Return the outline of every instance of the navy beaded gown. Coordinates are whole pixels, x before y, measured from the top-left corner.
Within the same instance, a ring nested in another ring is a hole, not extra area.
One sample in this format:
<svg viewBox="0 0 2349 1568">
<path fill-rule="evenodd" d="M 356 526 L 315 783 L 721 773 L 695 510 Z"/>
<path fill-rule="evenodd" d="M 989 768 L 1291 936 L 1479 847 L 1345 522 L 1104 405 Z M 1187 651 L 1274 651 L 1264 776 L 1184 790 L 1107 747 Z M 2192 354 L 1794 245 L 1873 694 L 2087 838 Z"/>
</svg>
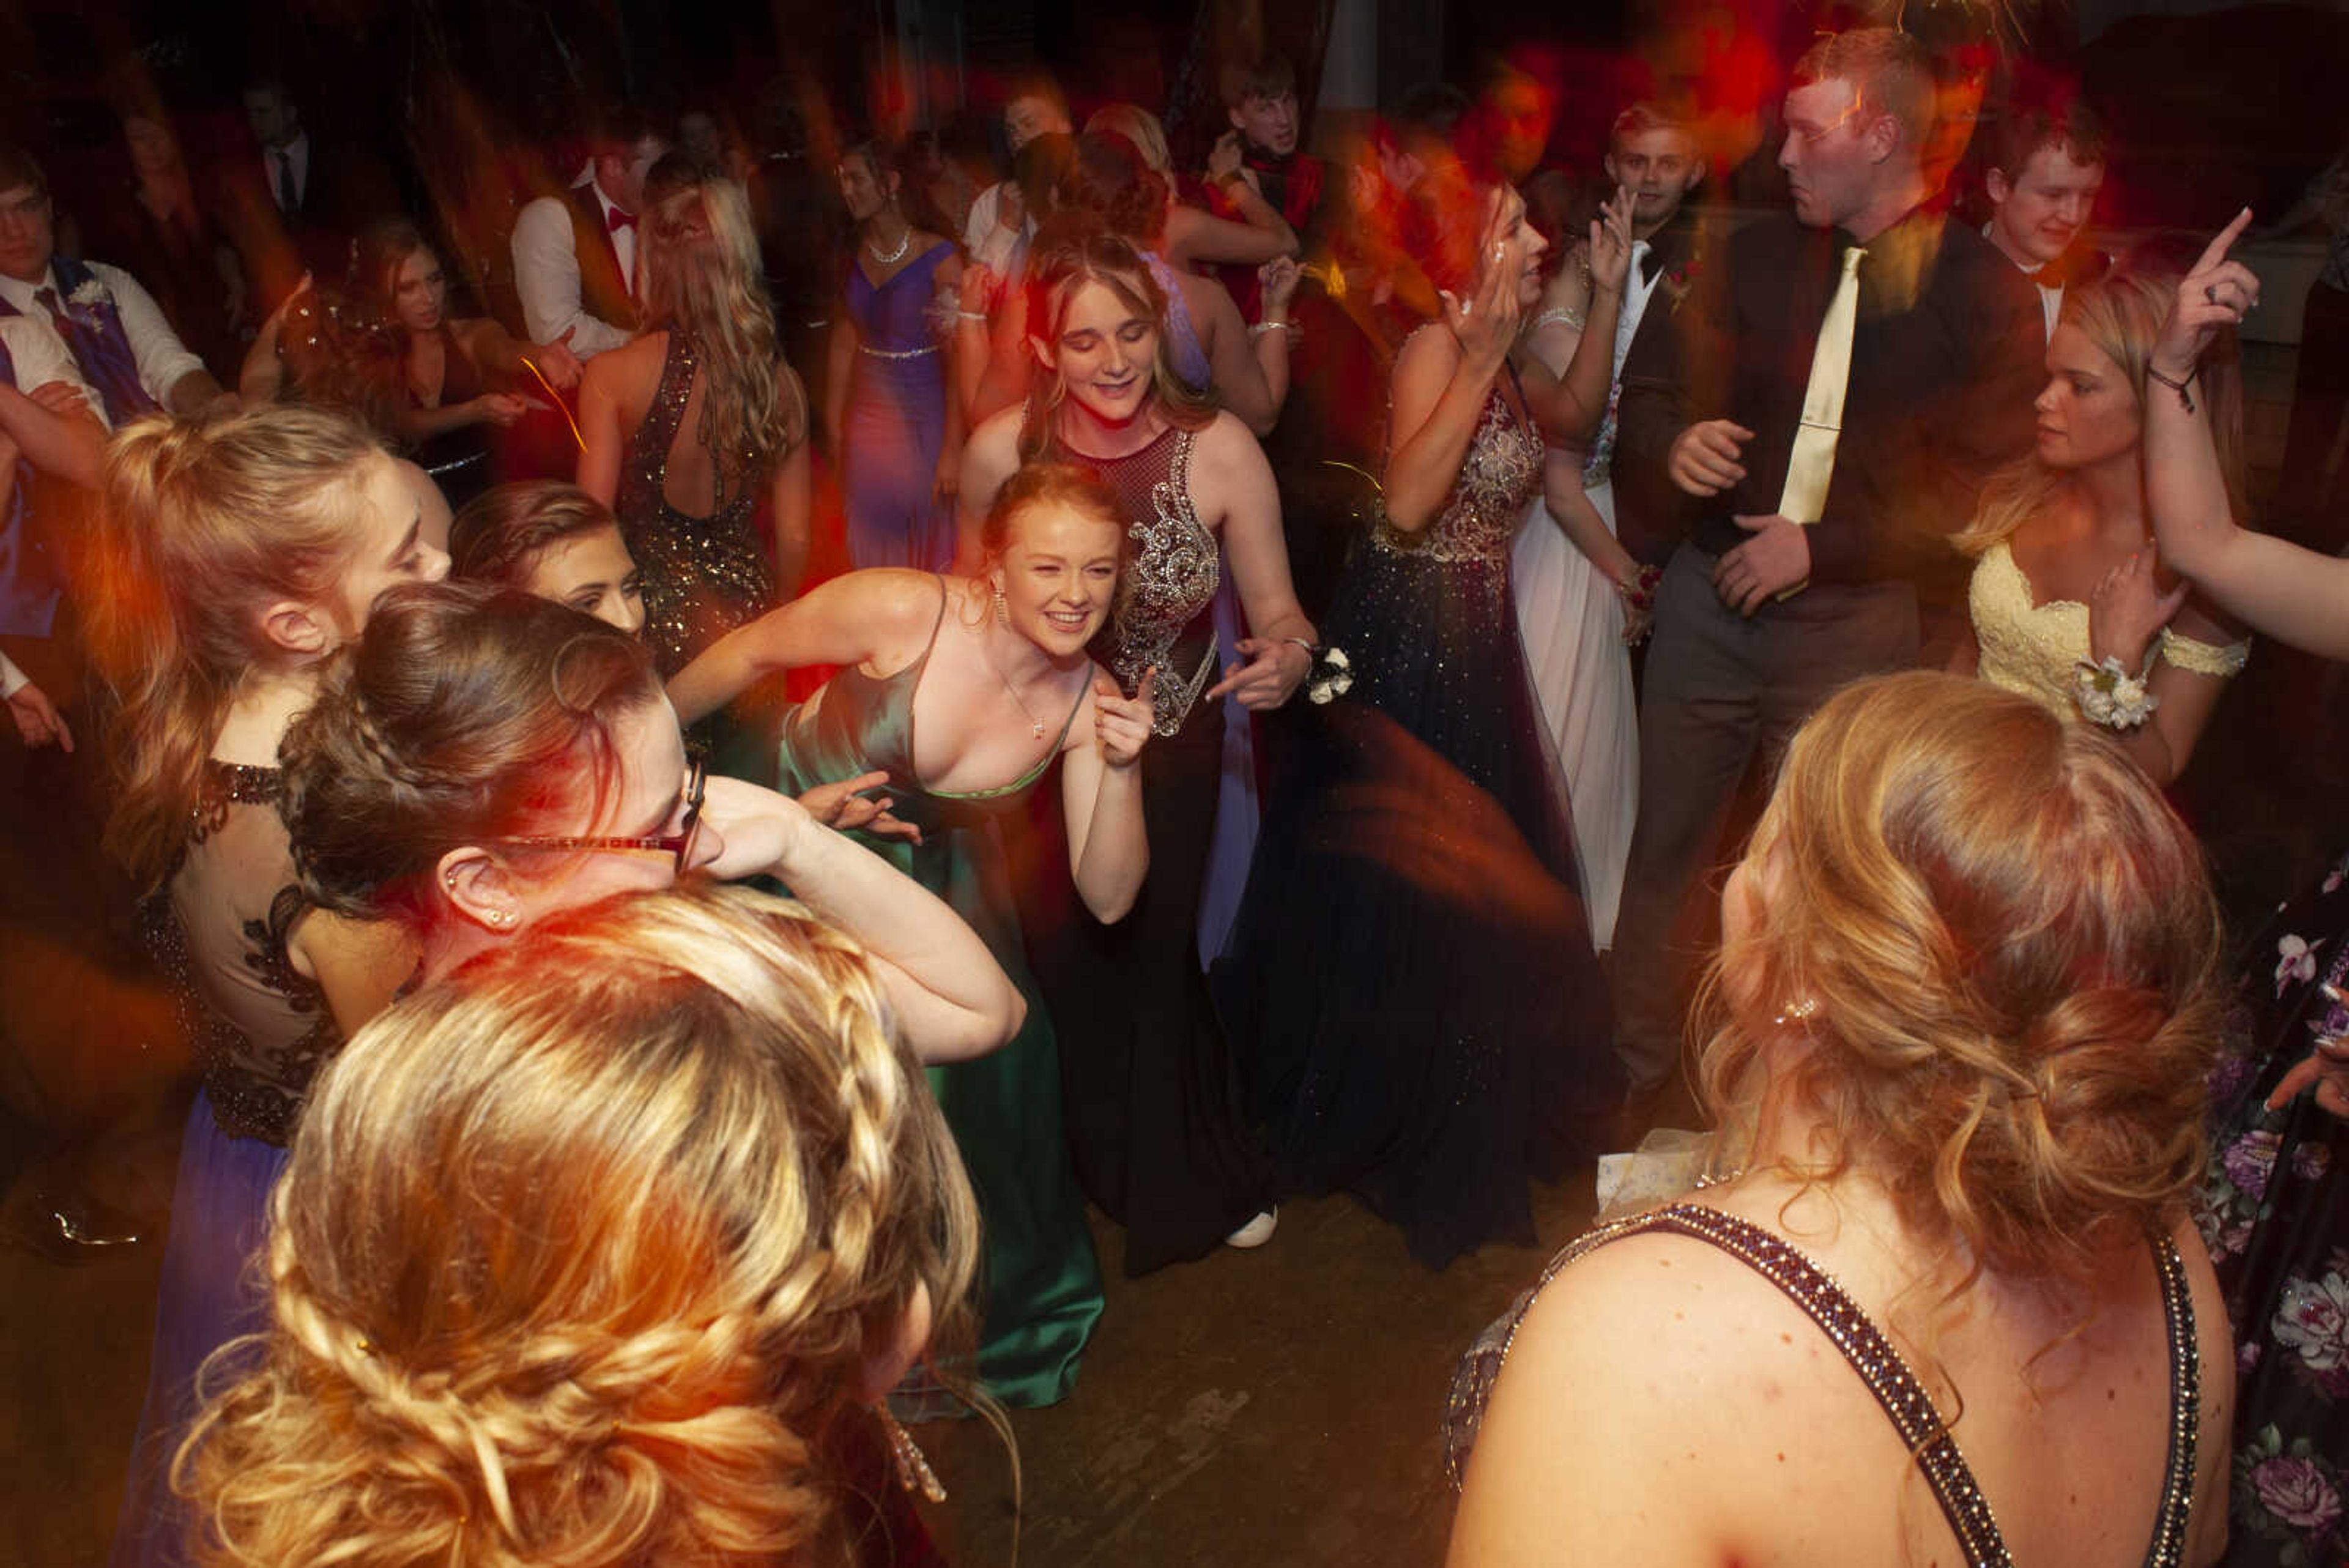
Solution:
<svg viewBox="0 0 2349 1568">
<path fill-rule="evenodd" d="M 1215 971 L 1215 990 L 1249 1109 L 1264 1125 L 1283 1192 L 1352 1191 L 1403 1231 L 1414 1255 L 1434 1267 L 1490 1240 L 1534 1241 L 1528 1177 L 1553 1178 L 1596 1154 L 1621 1088 L 1609 1044 L 1610 1010 L 1578 895 L 1574 841 L 1563 789 L 1518 640 L 1508 566 L 1516 526 L 1539 486 L 1543 444 L 1497 389 L 1491 395 L 1442 514 L 1423 534 L 1402 535 L 1379 515 L 1343 571 L 1323 637 L 1350 659 L 1353 686 L 1335 701 L 1309 705 L 1273 791 L 1234 935 Z"/>
</svg>

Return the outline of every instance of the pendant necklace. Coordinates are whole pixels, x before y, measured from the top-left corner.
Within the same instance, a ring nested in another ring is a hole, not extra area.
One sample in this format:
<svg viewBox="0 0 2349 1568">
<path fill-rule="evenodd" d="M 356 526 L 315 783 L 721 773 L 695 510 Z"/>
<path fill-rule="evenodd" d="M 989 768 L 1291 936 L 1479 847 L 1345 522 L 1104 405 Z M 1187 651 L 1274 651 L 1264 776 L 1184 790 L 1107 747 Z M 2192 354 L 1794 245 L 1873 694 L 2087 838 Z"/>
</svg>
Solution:
<svg viewBox="0 0 2349 1568">
<path fill-rule="evenodd" d="M 991 670 L 1030 722 L 1032 737 L 1040 740 L 1045 738 L 1048 730 L 1044 721 L 1037 717 L 1018 689 L 1004 673 L 994 657 L 990 641 L 982 636 L 983 651 Z"/>
</svg>

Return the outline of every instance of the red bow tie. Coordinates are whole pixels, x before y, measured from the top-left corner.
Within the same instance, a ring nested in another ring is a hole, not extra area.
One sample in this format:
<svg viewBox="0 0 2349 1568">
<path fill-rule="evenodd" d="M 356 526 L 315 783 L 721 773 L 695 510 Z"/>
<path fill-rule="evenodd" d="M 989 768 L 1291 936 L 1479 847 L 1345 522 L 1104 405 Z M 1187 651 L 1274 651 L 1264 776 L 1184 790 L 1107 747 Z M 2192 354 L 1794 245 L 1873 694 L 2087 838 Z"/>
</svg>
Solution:
<svg viewBox="0 0 2349 1568">
<path fill-rule="evenodd" d="M 607 233 L 616 233 L 625 228 L 634 228 L 637 223 L 637 216 L 614 207 L 607 210 Z"/>
</svg>

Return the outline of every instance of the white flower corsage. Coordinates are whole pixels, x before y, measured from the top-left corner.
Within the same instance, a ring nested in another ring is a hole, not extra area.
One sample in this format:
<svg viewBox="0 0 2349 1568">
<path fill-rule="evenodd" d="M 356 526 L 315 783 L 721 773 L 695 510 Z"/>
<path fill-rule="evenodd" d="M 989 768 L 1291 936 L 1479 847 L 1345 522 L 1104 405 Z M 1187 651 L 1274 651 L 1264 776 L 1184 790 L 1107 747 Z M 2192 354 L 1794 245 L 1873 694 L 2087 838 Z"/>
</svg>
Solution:
<svg viewBox="0 0 2349 1568">
<path fill-rule="evenodd" d="M 94 308 L 111 303 L 111 296 L 104 284 L 96 277 L 90 277 L 71 292 L 67 300 L 71 305 Z"/>
<path fill-rule="evenodd" d="M 2080 660 L 2075 664 L 2075 698 L 2082 715 L 2091 722 L 2114 730 L 2127 731 L 2145 723 L 2159 703 L 2142 680 L 2130 675 L 2118 659 L 2109 655 L 2100 661 Z"/>
<path fill-rule="evenodd" d="M 1312 649 L 1313 663 L 1309 674 L 1307 690 L 1309 701 L 1316 704 L 1326 704 L 1350 690 L 1352 684 L 1350 661 L 1341 649 L 1331 646 Z"/>
</svg>

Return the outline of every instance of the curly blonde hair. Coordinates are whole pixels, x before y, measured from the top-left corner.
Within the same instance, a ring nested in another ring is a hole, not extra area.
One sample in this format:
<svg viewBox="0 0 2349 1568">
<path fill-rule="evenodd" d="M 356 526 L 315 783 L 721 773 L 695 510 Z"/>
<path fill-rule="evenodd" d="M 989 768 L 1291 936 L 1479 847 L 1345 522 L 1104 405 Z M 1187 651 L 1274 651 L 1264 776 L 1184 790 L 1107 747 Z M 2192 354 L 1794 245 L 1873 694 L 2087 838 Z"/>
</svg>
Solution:
<svg viewBox="0 0 2349 1568">
<path fill-rule="evenodd" d="M 200 1503 L 210 1563 L 598 1568 L 616 1563 L 845 1563 L 850 1547 L 819 1452 L 834 1423 L 856 1416 L 869 1366 L 890 1353 L 924 1290 L 959 1337 L 976 1262 L 978 1215 L 956 1148 L 861 948 L 796 904 L 746 890 L 708 888 L 623 898 L 562 916 L 369 1023 L 321 1077 L 273 1209 L 266 1260 L 274 1321 L 240 1379 L 211 1399 L 176 1463 L 174 1481 Z"/>
<path fill-rule="evenodd" d="M 1860 1169 L 1884 1183 L 1909 1231 L 1935 1247 L 1961 1247 L 1970 1271 L 2085 1285 L 2121 1242 L 2168 1233 L 2204 1166 L 2203 1079 L 2217 1050 L 2221 925 L 2195 839 L 2126 754 L 2094 727 L 2065 723 L 2030 701 L 1964 678 L 1919 671 L 1854 684 L 1829 700 L 1795 735 L 1746 859 L 1772 877 L 1766 918 L 1723 949 L 1705 988 L 1714 1027 L 1701 1061 L 1704 1097 L 1726 1121 L 1752 1114 L 1768 1072 L 1835 1139 L 1831 1159 L 1794 1174 L 1816 1181 Z M 1776 1012 L 1804 999 L 1813 1002 L 1806 1052 L 1767 1051 Z"/>
<path fill-rule="evenodd" d="M 273 602 L 326 603 L 363 542 L 364 485 L 386 452 L 362 426 L 347 417 L 315 408 L 278 406 L 185 420 L 155 417 L 127 427 L 109 444 L 90 566 L 97 590 L 87 597 L 93 662 L 119 715 L 109 731 L 109 759 L 119 794 L 105 831 L 105 846 L 143 890 L 166 877 L 183 846 L 210 752 L 237 695 L 253 674 L 285 668 L 289 656 L 266 638 L 263 618 Z"/>
<path fill-rule="evenodd" d="M 670 155 L 663 158 L 647 177 L 642 285 L 647 328 L 686 331 L 692 338 L 701 359 L 703 407 L 698 431 L 724 480 L 740 490 L 790 454 L 808 436 L 808 409 L 802 386 L 785 358 L 763 282 L 763 269 L 747 194 L 739 183 Z"/>
</svg>

